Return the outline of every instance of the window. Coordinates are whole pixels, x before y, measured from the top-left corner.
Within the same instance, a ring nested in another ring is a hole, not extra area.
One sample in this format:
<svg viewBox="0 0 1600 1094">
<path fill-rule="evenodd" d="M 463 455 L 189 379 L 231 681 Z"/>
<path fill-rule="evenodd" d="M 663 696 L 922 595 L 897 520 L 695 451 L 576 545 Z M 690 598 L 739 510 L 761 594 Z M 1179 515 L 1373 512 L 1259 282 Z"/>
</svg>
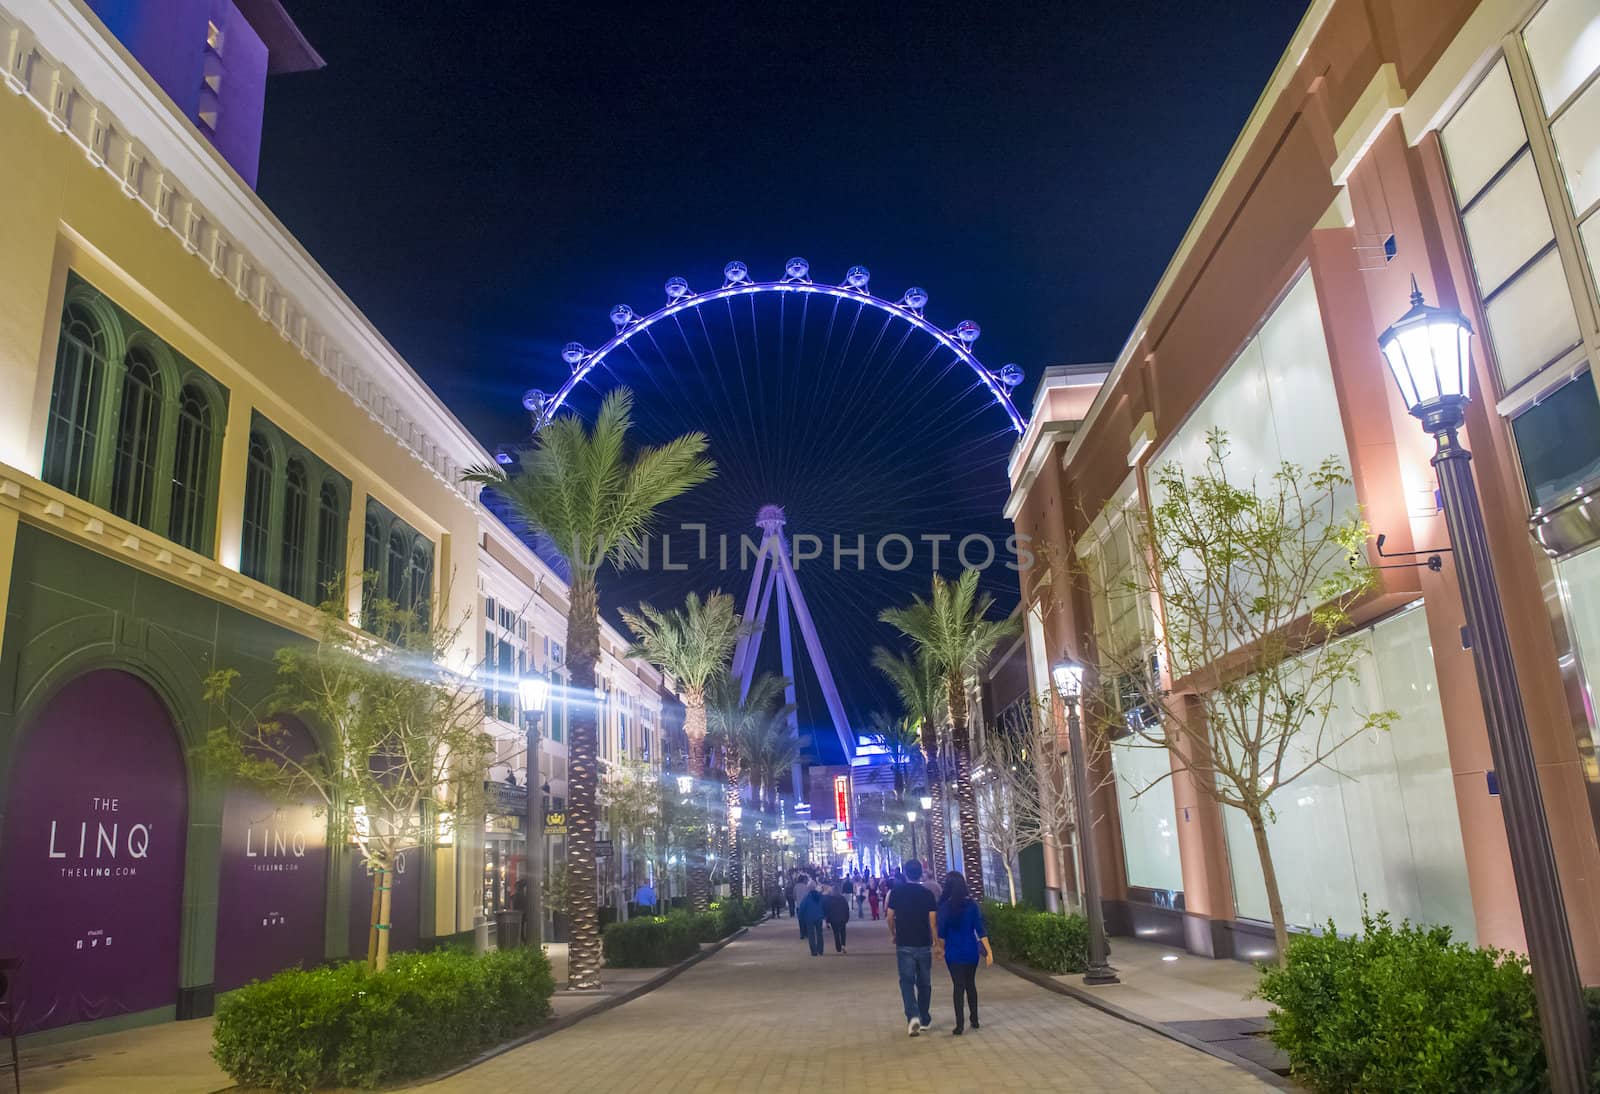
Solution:
<svg viewBox="0 0 1600 1094">
<path fill-rule="evenodd" d="M 319 494 L 316 547 L 315 588 L 312 592 L 318 601 L 337 598 L 343 577 L 342 568 L 346 521 L 343 496 L 332 483 L 324 483 Z"/>
<path fill-rule="evenodd" d="M 144 528 L 153 525 L 162 397 L 160 371 L 149 349 L 138 346 L 129 350 L 125 362 L 122 395 L 117 427 L 117 456 L 113 471 L 111 509 L 119 516 Z"/>
<path fill-rule="evenodd" d="M 76 496 L 92 500 L 96 459 L 104 427 L 100 418 L 108 367 L 108 334 L 106 325 L 88 304 L 71 300 L 64 309 L 50 413 L 43 480 Z"/>
<path fill-rule="evenodd" d="M 405 598 L 409 552 L 409 540 L 401 530 L 397 529 L 391 532 L 387 542 L 385 596 L 400 608 L 407 608 L 411 606 Z"/>
<path fill-rule="evenodd" d="M 1340 740 L 1352 733 L 1364 711 L 1393 710 L 1400 716 L 1389 732 L 1363 733 L 1273 795 L 1268 837 L 1289 925 L 1313 928 L 1332 918 L 1338 926 L 1359 923 L 1364 894 L 1373 908 L 1418 922 L 1449 925 L 1458 937 L 1471 941 L 1476 935 L 1454 786 L 1425 613 L 1419 606 L 1378 623 L 1370 631 L 1346 639 L 1363 647 L 1358 679 L 1337 689 L 1327 739 Z M 1263 921 L 1270 917 L 1250 823 L 1238 809 L 1223 809 L 1239 916 Z M 1291 744 L 1289 769 L 1297 769 L 1311 754 Z"/>
<path fill-rule="evenodd" d="M 258 432 L 252 432 L 248 456 L 240 566 L 241 574 L 268 583 L 268 554 L 270 541 L 271 513 L 274 478 L 274 458 L 266 438 Z"/>
<path fill-rule="evenodd" d="M 133 318 L 75 274 L 69 273 L 60 331 L 41 477 L 47 482 L 196 552 L 210 553 L 217 465 L 227 393 Z"/>
<path fill-rule="evenodd" d="M 1110 749 L 1121 823 L 1128 885 L 1168 893 L 1180 892 L 1184 889 L 1171 775 L 1171 763 L 1167 749 L 1136 736 L 1113 742 Z"/>
<path fill-rule="evenodd" d="M 302 600 L 307 599 L 305 565 L 306 559 L 308 491 L 306 470 L 299 460 L 289 460 L 285 478 L 284 513 L 282 522 L 280 588 L 289 595 Z"/>
<path fill-rule="evenodd" d="M 208 501 L 211 493 L 211 462 L 214 449 L 211 402 L 203 388 L 196 384 L 186 384 L 180 393 L 170 508 L 169 535 L 174 541 L 196 552 L 209 553 Z"/>
<path fill-rule="evenodd" d="M 1511 421 L 1529 498 L 1535 507 L 1548 508 L 1570 499 L 1577 488 L 1600 477 L 1600 403 L 1591 373 L 1586 372 L 1540 400 Z"/>
<path fill-rule="evenodd" d="M 430 541 L 376 500 L 368 497 L 364 538 L 364 568 L 371 579 L 363 585 L 363 625 L 370 631 L 375 624 L 374 604 L 378 599 L 387 600 L 401 610 L 415 612 L 422 625 L 430 624 L 433 549 Z"/>
</svg>

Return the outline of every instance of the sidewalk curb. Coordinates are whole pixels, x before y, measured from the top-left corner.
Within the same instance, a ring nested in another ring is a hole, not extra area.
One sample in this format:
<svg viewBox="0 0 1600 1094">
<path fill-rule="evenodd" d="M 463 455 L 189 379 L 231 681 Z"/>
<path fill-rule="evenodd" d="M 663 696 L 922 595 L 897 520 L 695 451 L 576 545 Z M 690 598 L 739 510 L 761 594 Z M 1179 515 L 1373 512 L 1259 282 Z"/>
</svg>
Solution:
<svg viewBox="0 0 1600 1094">
<path fill-rule="evenodd" d="M 638 998 L 666 984 L 697 964 L 713 956 L 723 948 L 747 934 L 750 928 L 745 926 L 633 988 L 572 1016 L 555 1019 L 519 1038 L 496 1046 L 450 1069 L 391 1088 L 395 1090 L 414 1089 L 452 1077 L 508 1052 L 567 1029 L 589 1018 L 606 1012 Z"/>
<path fill-rule="evenodd" d="M 1059 981 L 1049 974 L 1009 962 L 996 960 L 996 964 L 1017 976 L 1049 991 L 1072 998 L 1090 1007 L 1226 1062 L 1249 1073 L 1277 1089 L 1296 1091 L 1303 1089 L 1286 1078 L 1252 1061 L 1177 1030 L 1106 1000 L 1080 988 Z"/>
</svg>

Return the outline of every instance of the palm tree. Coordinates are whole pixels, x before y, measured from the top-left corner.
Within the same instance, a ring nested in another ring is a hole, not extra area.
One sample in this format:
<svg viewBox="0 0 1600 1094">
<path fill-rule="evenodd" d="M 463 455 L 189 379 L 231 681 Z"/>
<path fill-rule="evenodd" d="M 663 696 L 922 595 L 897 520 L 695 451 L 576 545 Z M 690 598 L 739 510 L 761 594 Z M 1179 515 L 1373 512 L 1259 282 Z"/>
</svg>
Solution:
<svg viewBox="0 0 1600 1094">
<path fill-rule="evenodd" d="M 925 649 L 910 657 L 878 647 L 873 650 L 872 664 L 890 680 L 899 696 L 904 716 L 916 726 L 932 803 L 930 811 L 931 843 L 930 860 L 935 873 L 942 876 L 946 870 L 944 784 L 940 760 L 943 750 L 941 727 L 948 719 L 948 701 L 942 673 L 929 652 Z"/>
<path fill-rule="evenodd" d="M 948 582 L 935 573 L 929 602 L 917 597 L 910 607 L 883 610 L 879 618 L 899 629 L 930 657 L 943 676 L 951 728 L 951 745 L 956 767 L 956 786 L 963 864 L 975 899 L 983 899 L 981 857 L 967 715 L 966 683 L 969 677 L 978 671 L 998 642 L 1017 631 L 1017 619 L 987 619 L 994 600 L 988 593 L 978 593 L 978 570 L 966 569 L 956 582 Z"/>
<path fill-rule="evenodd" d="M 722 753 L 729 826 L 727 872 L 731 895 L 742 899 L 744 892 L 742 821 L 742 781 L 749 757 L 760 747 L 760 737 L 767 732 L 771 717 L 781 709 L 786 716 L 789 708 L 779 706 L 788 680 L 769 674 L 755 678 L 741 700 L 741 682 L 725 675 L 710 688 L 706 699 L 710 739 Z"/>
<path fill-rule="evenodd" d="M 776 833 L 778 787 L 789 773 L 799 756 L 798 743 L 791 734 L 788 722 L 789 708 L 785 706 L 771 713 L 760 723 L 753 727 L 748 751 L 743 758 L 758 810 L 762 815 L 772 819 Z M 772 872 L 761 871 L 762 896 L 768 897 L 768 886 L 773 884 L 779 870 L 776 866 Z"/>
<path fill-rule="evenodd" d="M 715 591 L 703 601 L 691 590 L 682 609 L 662 611 L 641 603 L 638 615 L 625 610 L 620 614 L 636 639 L 628 656 L 640 657 L 676 679 L 685 708 L 685 732 L 689 745 L 688 768 L 697 785 L 706 776 L 707 688 L 728 673 L 733 649 L 744 630 L 730 595 Z M 709 882 L 702 846 L 690 849 L 689 894 L 693 910 L 705 911 L 709 900 Z"/>
<path fill-rule="evenodd" d="M 893 778 L 896 801 L 904 804 L 907 778 L 906 773 L 913 757 L 920 748 L 920 731 L 915 721 L 909 717 L 893 719 L 878 711 L 874 711 L 870 718 L 872 729 L 869 735 L 873 742 L 883 748 L 890 761 Z"/>
<path fill-rule="evenodd" d="M 545 537 L 567 562 L 570 573 L 567 643 L 570 683 L 575 695 L 592 695 L 600 649 L 597 573 L 605 563 L 620 569 L 639 554 L 661 505 L 714 476 L 715 464 L 705 456 L 708 441 L 703 433 L 688 433 L 660 446 L 630 449 L 632 394 L 621 387 L 605 397 L 591 432 L 576 416 L 562 416 L 545 424 L 530 447 L 519 454 L 519 470 L 511 475 L 499 466 L 472 467 L 462 478 L 494 489 L 525 529 Z M 573 704 L 569 726 L 568 877 L 570 900 L 569 986 L 589 990 L 600 986 L 601 949 L 596 900 L 594 841 L 597 816 L 598 775 L 596 709 L 591 703 Z"/>
</svg>

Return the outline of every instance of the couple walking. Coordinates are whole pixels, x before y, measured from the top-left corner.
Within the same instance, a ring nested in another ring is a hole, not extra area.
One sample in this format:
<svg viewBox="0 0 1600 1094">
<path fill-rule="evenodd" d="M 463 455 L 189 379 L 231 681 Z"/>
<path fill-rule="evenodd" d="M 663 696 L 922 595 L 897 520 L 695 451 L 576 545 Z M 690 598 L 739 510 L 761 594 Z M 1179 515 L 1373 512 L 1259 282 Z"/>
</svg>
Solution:
<svg viewBox="0 0 1600 1094">
<path fill-rule="evenodd" d="M 814 886 L 809 887 L 797 900 L 797 913 L 801 935 L 807 940 L 812 956 L 821 956 L 824 951 L 823 924 L 827 924 L 832 931 L 836 952 L 842 954 L 846 952 L 846 926 L 850 917 L 848 901 L 837 884 L 828 887 L 826 893 Z"/>
<path fill-rule="evenodd" d="M 953 985 L 954 1036 L 964 1033 L 964 1001 L 974 1030 L 979 1029 L 976 982 L 979 959 L 992 966 L 993 956 L 979 906 L 969 898 L 964 876 L 956 871 L 947 875 L 941 898 L 922 882 L 922 865 L 914 859 L 904 865 L 905 883 L 894 886 L 888 897 L 888 928 L 896 950 L 899 984 L 910 1037 L 918 1036 L 923 1029 L 931 1028 L 931 969 L 934 956 L 943 956 Z"/>
</svg>

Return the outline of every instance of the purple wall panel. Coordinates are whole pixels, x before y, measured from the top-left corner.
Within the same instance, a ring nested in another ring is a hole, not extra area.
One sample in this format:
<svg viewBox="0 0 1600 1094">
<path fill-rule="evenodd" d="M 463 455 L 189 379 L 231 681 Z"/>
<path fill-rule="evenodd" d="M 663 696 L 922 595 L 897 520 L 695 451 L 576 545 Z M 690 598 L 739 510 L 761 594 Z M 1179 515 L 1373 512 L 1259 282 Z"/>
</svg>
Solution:
<svg viewBox="0 0 1600 1094">
<path fill-rule="evenodd" d="M 186 763 L 168 711 L 149 686 L 127 673 L 105 670 L 89 673 L 65 687 L 23 732 L 11 768 L 4 827 L 0 829 L 0 956 L 20 956 L 25 963 L 14 988 L 22 1032 L 174 1005 L 178 995 L 179 951 L 187 808 Z"/>
<path fill-rule="evenodd" d="M 315 798 L 294 805 L 277 801 L 240 783 L 230 787 L 225 804 L 221 835 L 221 866 L 214 984 L 221 992 L 294 966 L 313 967 L 325 956 L 324 922 L 327 875 L 326 815 L 318 815 Z M 283 721 L 294 742 L 289 747 L 302 756 L 311 754 L 314 747 L 309 733 L 291 718 Z"/>
<path fill-rule="evenodd" d="M 416 950 L 420 933 L 420 896 L 421 851 L 414 848 L 401 852 L 392 884 L 390 952 Z M 365 866 L 357 857 L 350 870 L 350 956 L 354 959 L 365 959 L 370 928 L 372 880 Z"/>
</svg>

